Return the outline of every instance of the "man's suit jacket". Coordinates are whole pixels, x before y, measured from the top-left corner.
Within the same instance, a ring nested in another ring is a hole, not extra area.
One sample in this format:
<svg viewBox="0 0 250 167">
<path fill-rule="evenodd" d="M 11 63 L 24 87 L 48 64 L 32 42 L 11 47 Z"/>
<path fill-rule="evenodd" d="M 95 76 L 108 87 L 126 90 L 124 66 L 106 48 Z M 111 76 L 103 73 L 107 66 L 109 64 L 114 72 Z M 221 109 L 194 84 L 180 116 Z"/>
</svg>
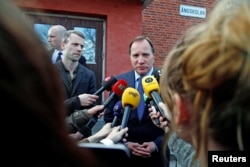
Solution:
<svg viewBox="0 0 250 167">
<path fill-rule="evenodd" d="M 96 80 L 94 72 L 89 69 L 85 67 L 79 63 L 76 74 L 75 80 L 71 90 L 70 83 L 68 77 L 68 75 L 65 70 L 65 68 L 61 60 L 55 64 L 55 65 L 60 75 L 61 80 L 65 91 L 65 102 L 67 109 L 67 115 L 69 115 L 75 111 L 76 110 L 78 110 L 92 107 L 96 104 L 86 107 L 82 107 L 79 100 L 78 95 L 85 93 L 90 94 L 94 94 L 96 91 Z"/>
<path fill-rule="evenodd" d="M 144 158 L 138 159 L 134 157 L 136 161 L 132 161 L 132 163 L 138 162 L 141 165 L 146 164 L 144 165 L 150 166 L 150 164 L 158 167 L 161 160 L 161 154 L 162 142 L 164 134 L 164 131 L 160 128 L 157 127 L 152 121 L 149 115 L 148 108 L 147 104 L 145 106 L 143 115 L 140 122 L 137 115 L 137 109 L 133 110 L 131 110 L 129 118 L 127 127 L 129 127 L 127 140 L 132 142 L 136 142 L 141 144 L 144 142 L 154 141 L 157 146 L 160 150 L 157 152 L 153 153 L 151 158 Z M 113 114 L 113 107 L 116 103 L 117 101 L 121 100 L 121 97 L 116 96 L 110 103 L 107 107 L 104 114 L 104 120 L 107 124 L 107 122 L 112 122 L 114 117 Z M 135 75 L 133 70 L 128 72 L 127 72 L 117 76 L 117 80 L 122 79 L 126 80 L 128 87 L 132 87 L 135 88 Z"/>
</svg>

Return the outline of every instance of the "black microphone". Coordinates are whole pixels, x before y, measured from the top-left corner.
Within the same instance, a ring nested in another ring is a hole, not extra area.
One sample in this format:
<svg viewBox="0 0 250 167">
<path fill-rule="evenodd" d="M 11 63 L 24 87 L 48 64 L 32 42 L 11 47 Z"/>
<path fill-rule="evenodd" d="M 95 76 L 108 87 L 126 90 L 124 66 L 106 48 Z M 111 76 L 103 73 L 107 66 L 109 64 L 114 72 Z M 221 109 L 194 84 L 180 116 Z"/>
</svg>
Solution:
<svg viewBox="0 0 250 167">
<path fill-rule="evenodd" d="M 166 116 L 163 110 L 159 107 L 159 103 L 163 101 L 162 100 L 159 94 L 160 92 L 159 84 L 158 83 L 155 77 L 151 76 L 146 76 L 142 78 L 142 85 L 145 93 L 147 97 L 152 98 L 155 104 L 155 106 L 157 106 L 160 113 L 163 118 L 164 119 L 166 119 L 169 123 L 170 121 Z"/>
<path fill-rule="evenodd" d="M 116 126 L 118 118 L 122 115 L 123 111 L 122 103 L 123 102 L 119 101 L 114 105 L 113 110 L 113 112 L 114 118 L 112 122 L 111 127 L 112 127 Z"/>
<path fill-rule="evenodd" d="M 139 99 L 144 97 L 140 97 L 140 93 L 135 88 L 129 87 L 128 88 L 127 87 L 123 93 L 122 98 L 122 105 L 124 109 L 123 117 L 122 120 L 121 125 L 121 129 L 124 129 L 127 125 L 128 119 L 130 115 L 130 111 L 133 110 L 138 107 L 140 101 L 141 100 Z"/>
<path fill-rule="evenodd" d="M 155 77 L 158 83 L 159 83 L 161 74 L 162 74 L 162 70 L 160 69 L 154 69 L 151 75 Z"/>
<path fill-rule="evenodd" d="M 157 113 L 159 110 L 157 106 L 153 100 L 151 99 L 153 98 L 148 98 L 144 93 L 144 100 L 147 105 L 150 104 L 151 108 L 152 108 L 152 112 L 155 113 Z M 157 118 L 153 119 L 153 120 L 156 125 L 160 125 L 160 122 L 158 118 Z"/>
<path fill-rule="evenodd" d="M 127 83 L 126 81 L 121 79 L 122 80 L 118 80 L 112 87 L 112 92 L 108 98 L 103 104 L 104 108 L 104 110 L 115 96 L 121 96 L 123 92 L 126 88 L 127 87 Z M 83 132 L 82 135 L 86 129 L 92 129 L 94 125 L 95 125 L 98 120 L 98 116 L 101 111 L 99 112 L 98 112 L 94 115 L 93 115 L 86 125 L 78 129 L 80 130 L 77 131 L 82 132 Z"/>
<path fill-rule="evenodd" d="M 157 113 L 159 111 L 158 107 L 153 100 L 150 99 L 149 102 L 150 106 L 151 104 L 152 111 L 153 113 Z M 160 122 L 158 118 L 154 118 L 153 120 L 156 125 L 160 125 Z"/>
<path fill-rule="evenodd" d="M 95 95 L 99 95 L 100 94 L 105 90 L 110 91 L 112 89 L 112 85 L 117 82 L 117 80 L 114 76 L 110 76 L 106 78 L 105 78 L 102 84 L 101 88 L 100 88 L 93 94 Z"/>
</svg>

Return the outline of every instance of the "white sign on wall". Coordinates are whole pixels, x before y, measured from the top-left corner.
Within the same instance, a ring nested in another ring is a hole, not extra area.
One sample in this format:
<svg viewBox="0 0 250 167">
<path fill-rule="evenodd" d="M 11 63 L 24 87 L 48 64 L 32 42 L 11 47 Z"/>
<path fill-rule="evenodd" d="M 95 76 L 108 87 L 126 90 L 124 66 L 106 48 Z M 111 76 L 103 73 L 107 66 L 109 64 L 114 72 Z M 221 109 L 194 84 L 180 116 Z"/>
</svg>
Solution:
<svg viewBox="0 0 250 167">
<path fill-rule="evenodd" d="M 192 6 L 184 5 L 180 5 L 180 12 L 179 10 L 180 15 L 184 16 L 195 17 L 202 18 L 206 18 L 206 8 Z"/>
</svg>

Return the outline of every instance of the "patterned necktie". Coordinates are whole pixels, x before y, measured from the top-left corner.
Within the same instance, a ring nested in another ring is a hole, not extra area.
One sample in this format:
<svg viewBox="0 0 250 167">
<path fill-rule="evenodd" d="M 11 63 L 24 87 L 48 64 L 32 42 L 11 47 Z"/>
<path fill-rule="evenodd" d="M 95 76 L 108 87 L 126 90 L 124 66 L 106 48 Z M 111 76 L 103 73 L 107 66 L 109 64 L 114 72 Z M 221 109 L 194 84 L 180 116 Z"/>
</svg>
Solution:
<svg viewBox="0 0 250 167">
<path fill-rule="evenodd" d="M 139 91 L 140 95 L 140 102 L 137 108 L 137 112 L 139 120 L 141 120 L 141 119 L 143 115 L 145 106 L 144 98 L 143 94 L 144 96 L 144 93 L 142 85 L 142 77 L 141 77 L 137 79 L 138 81 L 138 85 L 137 90 Z"/>
<path fill-rule="evenodd" d="M 58 55 L 56 59 L 56 62 L 60 60 L 61 60 L 61 58 L 62 52 L 58 52 Z"/>
</svg>

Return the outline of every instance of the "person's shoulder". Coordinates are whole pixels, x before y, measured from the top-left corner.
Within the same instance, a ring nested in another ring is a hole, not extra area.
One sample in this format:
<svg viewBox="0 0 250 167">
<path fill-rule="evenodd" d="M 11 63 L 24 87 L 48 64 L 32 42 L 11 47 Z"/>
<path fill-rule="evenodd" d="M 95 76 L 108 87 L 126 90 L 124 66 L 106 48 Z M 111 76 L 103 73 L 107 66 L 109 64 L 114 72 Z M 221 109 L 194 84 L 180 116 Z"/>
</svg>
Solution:
<svg viewBox="0 0 250 167">
<path fill-rule="evenodd" d="M 86 58 L 83 56 L 81 56 L 79 60 L 79 63 L 83 65 L 85 68 L 86 66 Z"/>
<path fill-rule="evenodd" d="M 48 52 L 50 55 L 51 56 L 54 54 L 55 50 L 56 49 L 51 48 L 47 50 L 49 51 Z"/>
<path fill-rule="evenodd" d="M 134 74 L 134 70 L 129 70 L 131 71 L 128 71 L 121 73 L 116 76 L 117 79 L 120 79 L 124 77 L 132 74 L 133 76 Z"/>
<path fill-rule="evenodd" d="M 63 65 L 62 60 L 57 61 L 55 64 L 54 64 L 56 68 L 56 69 L 61 70 L 65 70 L 65 69 Z"/>
<path fill-rule="evenodd" d="M 95 75 L 94 71 L 90 69 L 79 63 L 79 69 L 84 72 L 88 73 L 92 75 Z"/>
</svg>

